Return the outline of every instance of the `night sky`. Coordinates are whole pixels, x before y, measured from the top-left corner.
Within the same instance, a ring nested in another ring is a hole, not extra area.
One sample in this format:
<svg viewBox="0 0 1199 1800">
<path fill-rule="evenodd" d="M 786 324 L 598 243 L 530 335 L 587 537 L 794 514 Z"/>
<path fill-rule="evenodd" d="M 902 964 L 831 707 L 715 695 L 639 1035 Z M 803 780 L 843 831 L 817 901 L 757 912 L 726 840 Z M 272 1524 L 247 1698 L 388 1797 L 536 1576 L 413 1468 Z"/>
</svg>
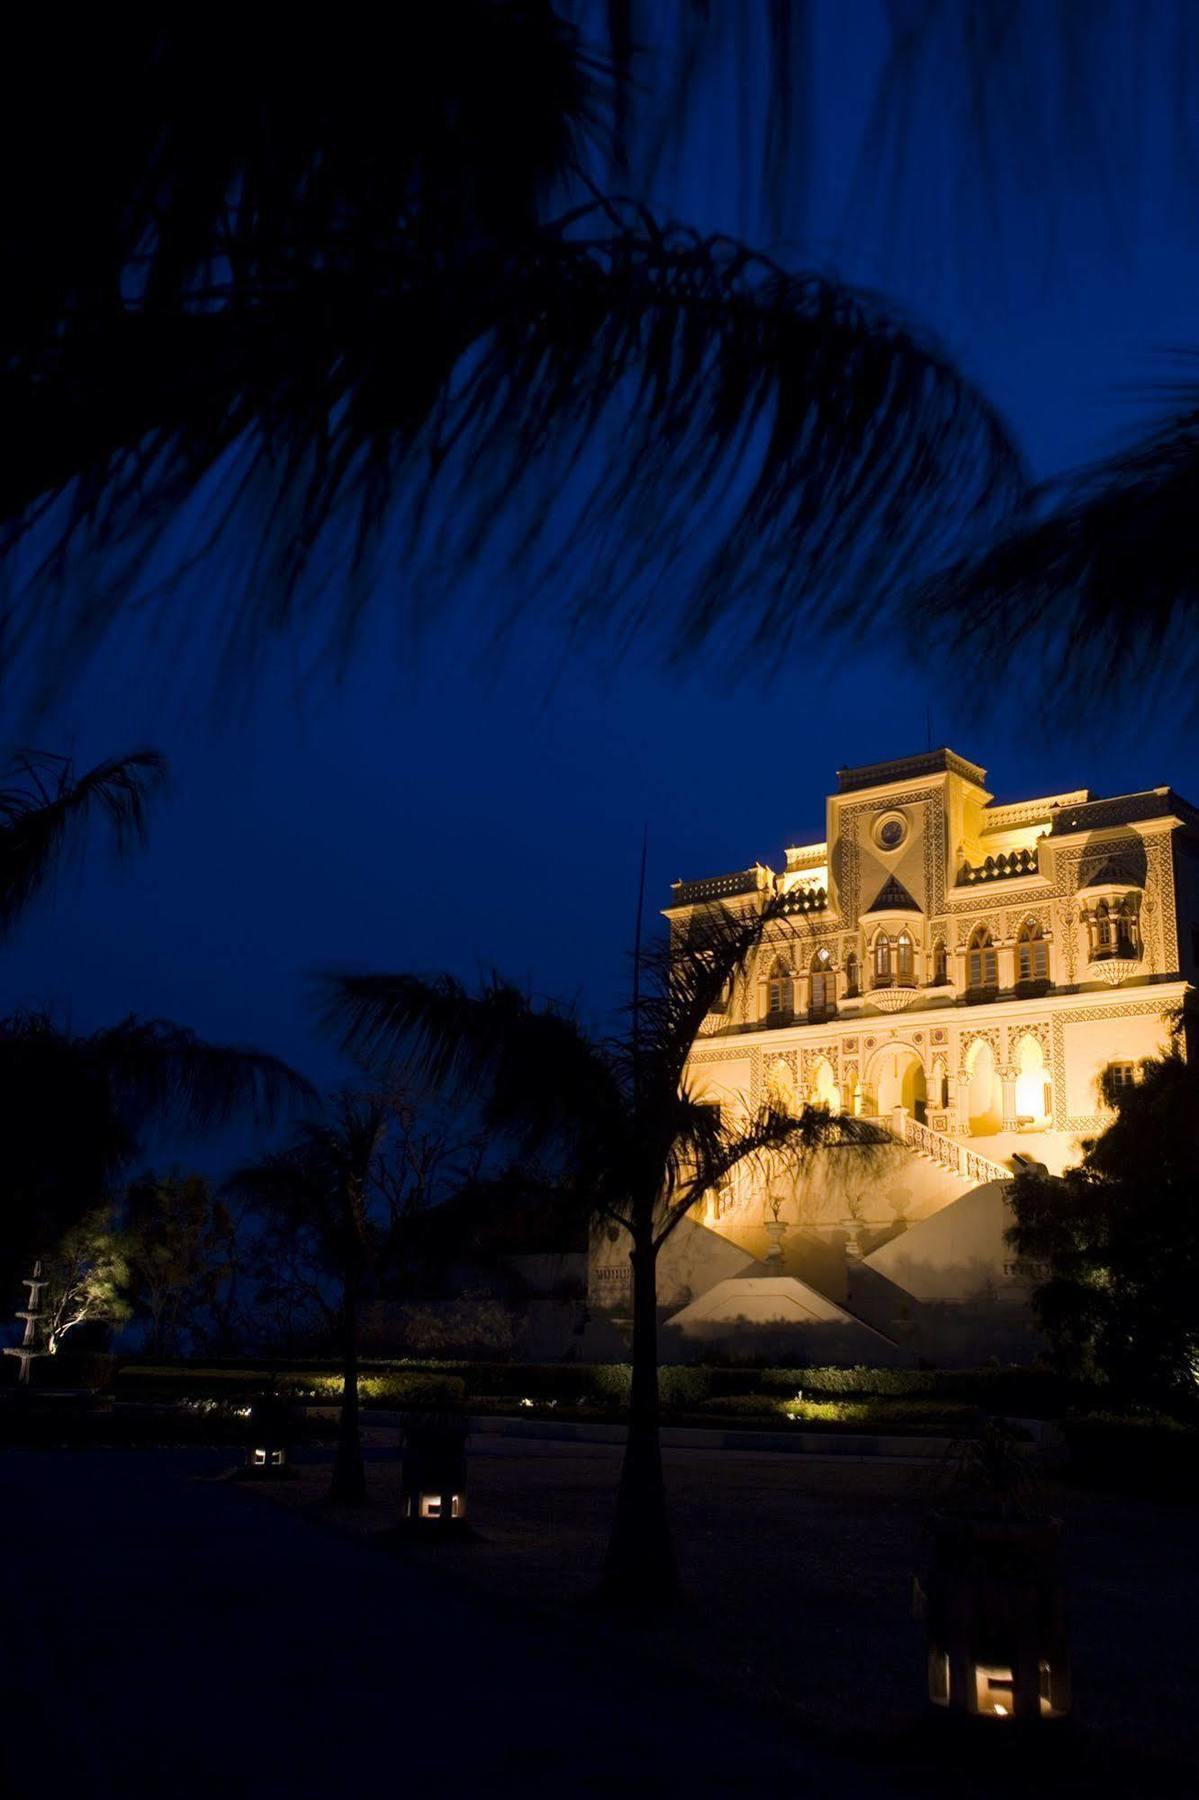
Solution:
<svg viewBox="0 0 1199 1800">
<path fill-rule="evenodd" d="M 479 655 L 482 617 L 473 600 L 427 642 L 415 669 L 365 650 L 346 676 L 294 689 L 292 651 L 282 646 L 246 702 L 213 706 L 213 661 L 200 637 L 169 653 L 135 650 L 126 633 L 35 727 L 34 742 L 91 759 L 150 742 L 171 758 L 173 786 L 154 814 L 150 852 L 117 869 L 100 854 L 65 879 L 4 950 L 6 1004 L 52 1003 L 84 1030 L 130 1012 L 175 1018 L 214 1038 L 250 1042 L 283 1054 L 322 1083 L 338 1078 L 338 1058 L 313 1028 L 308 978 L 320 966 L 449 969 L 468 978 L 495 966 L 544 993 L 579 999 L 587 1015 L 603 1021 L 622 994 L 642 827 L 648 825 L 651 899 L 666 904 L 670 880 L 779 860 L 784 844 L 823 836 L 823 802 L 838 766 L 913 753 L 932 738 L 985 765 L 1002 800 L 1085 784 L 1102 794 L 1166 783 L 1199 798 L 1199 756 L 1194 729 L 1141 693 L 1086 717 L 1055 717 L 1034 663 L 1017 642 L 1005 664 L 924 655 L 918 614 L 900 630 L 796 657 L 772 683 L 731 685 L 709 664 L 679 682 L 634 659 L 607 671 L 596 654 L 566 662 L 551 632 L 529 628 L 510 642 L 502 663 Z M 927 206 L 920 215 L 847 204 L 869 79 L 872 7 L 826 7 L 805 244 L 779 251 L 880 290 L 935 333 L 1006 414 L 1038 475 L 1104 452 L 1146 412 L 1148 385 L 1166 371 L 1162 353 L 1189 341 L 1199 254 L 1176 197 L 1156 182 L 1152 131 L 1140 151 L 1140 194 L 1118 196 L 1114 226 L 1095 202 L 1063 193 L 1051 219 L 1035 182 L 1006 195 L 1002 230 Z M 716 108 L 681 180 L 659 184 L 661 208 L 706 229 L 740 229 L 736 196 L 722 191 L 721 119 Z M 905 187 L 928 195 L 944 148 L 928 133 L 914 141 Z"/>
</svg>

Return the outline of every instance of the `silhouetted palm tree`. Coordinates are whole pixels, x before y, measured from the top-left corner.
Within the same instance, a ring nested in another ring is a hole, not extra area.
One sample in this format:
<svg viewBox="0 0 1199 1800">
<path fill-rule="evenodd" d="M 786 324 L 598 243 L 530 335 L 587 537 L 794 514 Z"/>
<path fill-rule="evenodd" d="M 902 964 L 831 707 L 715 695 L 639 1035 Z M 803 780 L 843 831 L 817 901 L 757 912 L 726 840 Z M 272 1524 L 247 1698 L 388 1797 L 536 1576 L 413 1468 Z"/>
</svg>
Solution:
<svg viewBox="0 0 1199 1800">
<path fill-rule="evenodd" d="M 686 1078 L 686 1060 L 702 1024 L 774 922 L 787 918 L 780 901 L 746 915 L 713 910 L 667 944 L 637 956 L 627 1030 L 614 1039 L 592 1039 L 569 1011 L 539 1004 L 499 979 L 472 995 L 449 975 L 430 980 L 403 974 L 334 977 L 330 1013 L 350 1046 L 375 1057 L 404 1053 L 413 1073 L 482 1107 L 487 1127 L 514 1140 L 523 1154 L 556 1149 L 588 1194 L 592 1213 L 625 1229 L 631 1244 L 633 1331 L 628 1437 L 604 1579 L 604 1593 L 622 1606 L 651 1607 L 675 1596 L 677 1580 L 664 1494 L 659 1435 L 656 1266 L 662 1245 L 701 1198 L 738 1167 L 757 1158 L 800 1163 L 822 1148 L 840 1146 L 864 1154 L 886 1136 L 870 1123 L 806 1107 L 797 1117 L 767 1104 L 746 1120 L 699 1100 Z"/>
<path fill-rule="evenodd" d="M 1023 489 L 1021 467 L 998 415 L 940 354 L 871 298 L 817 273 L 792 273 L 726 237 L 704 237 L 597 189 L 607 143 L 633 90 L 629 8 L 609 8 L 611 58 L 598 57 L 548 1 L 458 0 L 403 9 L 399 44 L 376 44 L 365 21 L 281 36 L 272 18 L 238 16 L 235 41 L 209 12 L 89 13 L 66 35 L 28 8 L 5 47 L 14 78 L 0 133 L 9 185 L 0 224 L 7 265 L 21 271 L 0 307 L 1 522 L 16 628 L 33 630 L 64 667 L 103 633 L 120 604 L 203 561 L 217 567 L 228 644 L 240 652 L 271 630 L 316 614 L 342 649 L 352 638 L 371 585 L 386 582 L 421 614 L 452 572 L 519 561 L 528 595 L 548 584 L 569 618 L 630 632 L 662 629 L 673 649 L 729 638 L 759 659 L 780 657 L 800 616 L 827 620 L 829 605 L 855 588 L 877 594 L 952 555 L 971 533 L 1002 516 Z M 73 590 L 83 555 L 107 551 Z"/>
<path fill-rule="evenodd" d="M 108 759 L 78 774 L 71 758 L 33 749 L 14 754 L 0 786 L 0 934 L 10 931 L 35 895 L 47 883 L 65 854 L 82 839 L 94 818 L 101 818 L 118 853 L 145 842 L 146 803 L 166 778 L 166 760 L 153 750 L 141 749 L 122 757 Z"/>
<path fill-rule="evenodd" d="M 337 1097 L 325 1119 L 302 1122 L 288 1147 L 238 1171 L 229 1179 L 229 1189 L 290 1234 L 312 1240 L 316 1261 L 333 1283 L 337 1297 L 332 1307 L 318 1291 L 317 1300 L 330 1319 L 342 1365 L 343 1375 L 337 1446 L 329 1498 L 354 1504 L 365 1499 L 365 1480 L 360 1440 L 358 1382 L 360 1310 L 364 1285 L 380 1248 L 377 1222 L 372 1217 L 370 1201 L 377 1163 L 388 1130 L 389 1108 L 380 1099 L 346 1091 Z"/>
<path fill-rule="evenodd" d="M 287 1107 L 312 1103 L 311 1085 L 279 1058 L 249 1048 L 209 1044 L 187 1028 L 166 1021 L 129 1018 L 89 1034 L 76 1035 L 42 1012 L 27 1012 L 0 1019 L 0 1140 L 3 1144 L 4 1210 L 0 1239 L 9 1258 L 51 1252 L 65 1228 L 100 1204 L 115 1178 L 137 1153 L 141 1134 L 151 1126 L 201 1130 L 218 1127 L 241 1115 L 268 1122 Z"/>
</svg>

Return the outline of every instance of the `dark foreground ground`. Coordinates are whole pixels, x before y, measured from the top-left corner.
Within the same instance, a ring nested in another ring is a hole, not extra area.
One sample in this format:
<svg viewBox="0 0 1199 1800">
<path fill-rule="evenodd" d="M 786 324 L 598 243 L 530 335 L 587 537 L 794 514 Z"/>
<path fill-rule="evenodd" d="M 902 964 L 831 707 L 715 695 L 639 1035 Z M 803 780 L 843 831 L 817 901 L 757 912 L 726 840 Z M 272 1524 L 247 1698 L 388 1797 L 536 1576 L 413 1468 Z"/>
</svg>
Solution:
<svg viewBox="0 0 1199 1800">
<path fill-rule="evenodd" d="M 1078 1720 L 1025 1747 L 992 1723 L 960 1738 L 924 1714 L 921 1627 L 911 1619 L 911 1574 L 930 1497 L 925 1469 L 747 1453 L 669 1452 L 669 1478 L 691 1603 L 648 1635 L 605 1625 L 585 1605 L 606 1532 L 617 1459 L 612 1447 L 477 1437 L 472 1448 L 473 1535 L 459 1542 L 406 1548 L 389 1541 L 398 1471 L 386 1434 L 379 1434 L 370 1464 L 371 1502 L 361 1515 L 333 1515 L 319 1500 L 328 1469 L 315 1465 L 273 1497 L 215 1479 L 231 1460 L 218 1452 L 10 1452 L 0 1457 L 0 1794 L 337 1796 L 370 1791 L 475 1795 L 542 1791 L 783 1794 L 816 1781 L 854 1795 L 1178 1795 L 1199 1793 L 1199 1724 L 1191 1634 L 1199 1598 L 1194 1508 L 1056 1494 L 1069 1528 Z"/>
</svg>

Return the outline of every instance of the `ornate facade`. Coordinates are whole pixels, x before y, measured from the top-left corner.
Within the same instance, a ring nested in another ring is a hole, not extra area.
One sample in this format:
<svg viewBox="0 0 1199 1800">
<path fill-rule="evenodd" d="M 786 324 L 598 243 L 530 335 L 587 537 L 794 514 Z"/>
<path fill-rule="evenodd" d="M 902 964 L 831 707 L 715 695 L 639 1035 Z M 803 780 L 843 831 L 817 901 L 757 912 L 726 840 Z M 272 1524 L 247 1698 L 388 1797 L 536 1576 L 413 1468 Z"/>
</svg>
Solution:
<svg viewBox="0 0 1199 1800">
<path fill-rule="evenodd" d="M 881 1118 L 932 1155 L 948 1156 L 940 1139 L 972 1140 L 1001 1161 L 1018 1149 L 1056 1166 L 1068 1160 L 1077 1138 L 1104 1123 L 1099 1078 L 1114 1063 L 1131 1079 L 1139 1060 L 1158 1051 L 1197 974 L 1199 947 L 1199 814 L 1166 787 L 1104 800 L 1080 790 L 996 806 L 981 768 L 944 748 L 908 759 L 841 771 L 827 806 L 826 840 L 788 849 L 784 866 L 676 883 L 668 916 L 677 928 L 710 904 L 753 906 L 778 893 L 789 903 L 744 979 L 708 1020 L 690 1060 L 692 1082 L 718 1102 L 754 1108 L 770 1085 L 787 1097 Z"/>
<path fill-rule="evenodd" d="M 1161 1051 L 1199 978 L 1199 814 L 1166 787 L 1104 800 L 1083 789 L 997 806 L 980 768 L 945 748 L 912 759 L 843 770 L 828 803 L 825 841 L 788 849 L 782 869 L 762 867 L 676 885 L 667 917 L 679 932 L 709 906 L 755 909 L 777 895 L 783 903 L 750 967 L 706 1021 L 688 1059 L 688 1081 L 697 1097 L 745 1116 L 770 1096 L 787 1108 L 813 1103 L 882 1120 L 896 1141 L 865 1164 L 852 1153 L 824 1153 L 803 1171 L 745 1166 L 666 1242 L 658 1267 L 664 1342 L 677 1356 L 755 1350 L 817 1360 L 925 1357 L 939 1363 L 1037 1354 L 1025 1287 L 1007 1244 L 1009 1179 L 1023 1158 L 1061 1171 L 1105 1122 L 1102 1075 L 1135 1081 L 1140 1061 Z M 628 1314 L 628 1245 L 613 1227 L 593 1238 L 589 1280 L 594 1307 L 618 1319 Z"/>
</svg>

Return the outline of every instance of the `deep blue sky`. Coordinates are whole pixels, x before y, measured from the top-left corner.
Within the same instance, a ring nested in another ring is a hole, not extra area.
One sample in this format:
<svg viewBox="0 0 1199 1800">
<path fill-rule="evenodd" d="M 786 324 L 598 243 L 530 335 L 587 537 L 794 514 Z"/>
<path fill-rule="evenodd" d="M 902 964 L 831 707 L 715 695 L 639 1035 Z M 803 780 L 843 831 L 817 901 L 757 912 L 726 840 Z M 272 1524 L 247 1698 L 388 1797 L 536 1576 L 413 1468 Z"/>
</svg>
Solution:
<svg viewBox="0 0 1199 1800">
<path fill-rule="evenodd" d="M 772 684 L 727 686 L 718 667 L 701 667 L 683 684 L 630 661 L 613 674 L 575 660 L 550 684 L 556 646 L 542 633 L 514 640 L 502 667 L 479 668 L 470 610 L 432 641 L 407 680 L 386 660 L 362 657 L 346 677 L 293 694 L 284 653 L 246 707 L 212 712 L 210 670 L 202 644 L 149 663 L 118 642 L 37 729 L 37 742 L 91 758 L 149 741 L 171 757 L 172 791 L 155 813 L 150 852 L 117 869 L 99 854 L 73 875 L 3 951 L 5 1004 L 53 1002 L 85 1029 L 130 1011 L 178 1019 L 213 1037 L 253 1042 L 285 1055 L 322 1082 L 336 1077 L 338 1061 L 314 1031 L 304 982 L 311 969 L 332 964 L 477 972 L 492 966 L 604 1016 L 621 995 L 642 825 L 649 824 L 652 899 L 665 903 L 670 879 L 740 867 L 823 832 L 823 800 L 838 766 L 922 749 L 929 707 L 934 737 L 987 766 L 1002 798 L 1084 784 L 1104 793 L 1168 782 L 1199 798 L 1199 756 L 1193 731 L 1142 694 L 1092 717 L 1044 717 L 1037 670 L 1015 645 L 1007 665 L 930 663 L 921 653 L 920 617 L 884 644 L 843 644 L 828 668 L 798 656 Z M 927 214 L 905 224 L 881 208 L 847 210 L 848 175 L 868 84 L 871 6 L 826 8 L 807 235 L 809 259 L 884 291 L 933 330 L 1006 413 L 1038 474 L 1105 450 L 1136 418 L 1159 351 L 1190 341 L 1199 257 L 1178 208 L 1145 184 L 1114 237 L 1083 198 L 1048 221 L 1035 187 L 1006 196 L 1002 242 Z M 738 228 L 734 196 L 721 194 L 720 114 L 713 111 L 706 149 L 662 195 L 665 209 L 706 228 Z"/>
</svg>

